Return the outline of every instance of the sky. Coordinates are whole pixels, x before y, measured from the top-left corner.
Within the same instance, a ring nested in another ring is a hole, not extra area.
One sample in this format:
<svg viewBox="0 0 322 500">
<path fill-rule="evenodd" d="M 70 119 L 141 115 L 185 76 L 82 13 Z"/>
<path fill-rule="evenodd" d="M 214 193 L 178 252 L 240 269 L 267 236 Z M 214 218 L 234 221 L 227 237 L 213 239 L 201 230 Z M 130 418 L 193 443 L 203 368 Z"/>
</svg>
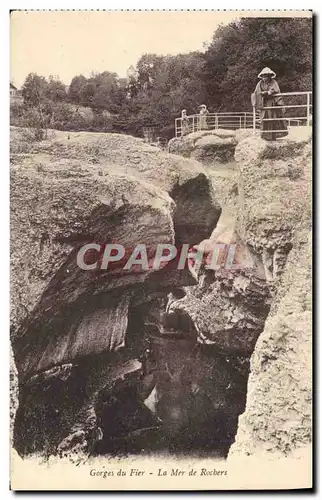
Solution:
<svg viewBox="0 0 322 500">
<path fill-rule="evenodd" d="M 33 72 L 46 77 L 50 75 L 58 76 L 67 85 L 75 75 L 82 74 L 89 76 L 91 72 L 113 71 L 123 78 L 130 65 L 135 65 L 143 53 L 169 54 L 185 53 L 196 50 L 204 50 L 203 43 L 211 41 L 213 33 L 220 24 L 226 24 L 239 17 L 237 12 L 199 11 L 164 11 L 145 11 L 141 12 L 111 11 L 16 11 L 11 14 L 11 61 L 10 76 L 13 83 L 20 89 L 28 73 Z"/>
</svg>

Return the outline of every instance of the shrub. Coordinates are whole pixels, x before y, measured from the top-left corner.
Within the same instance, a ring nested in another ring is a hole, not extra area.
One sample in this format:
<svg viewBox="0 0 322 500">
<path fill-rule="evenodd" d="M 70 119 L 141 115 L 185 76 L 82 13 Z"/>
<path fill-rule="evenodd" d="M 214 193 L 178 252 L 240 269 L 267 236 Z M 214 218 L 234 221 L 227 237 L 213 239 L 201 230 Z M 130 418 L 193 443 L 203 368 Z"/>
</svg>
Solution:
<svg viewBox="0 0 322 500">
<path fill-rule="evenodd" d="M 82 131 L 111 132 L 113 129 L 113 118 L 111 114 L 104 110 L 96 110 L 63 102 L 57 103 L 47 100 L 37 107 L 27 106 L 23 104 L 20 105 L 12 104 L 10 110 L 10 121 L 11 125 L 31 128 L 35 139 L 40 140 L 47 137 L 47 129 L 55 129 L 65 131 Z"/>
<path fill-rule="evenodd" d="M 43 111 L 39 108 L 30 107 L 25 110 L 22 116 L 22 126 L 31 129 L 33 136 L 33 140 L 42 140 L 47 137 L 48 121 L 48 115 L 45 115 Z"/>
<path fill-rule="evenodd" d="M 17 126 L 21 126 L 21 122 L 24 112 L 24 107 L 23 103 L 19 103 L 17 102 L 15 103 L 11 103 L 10 106 L 10 125 Z"/>
</svg>

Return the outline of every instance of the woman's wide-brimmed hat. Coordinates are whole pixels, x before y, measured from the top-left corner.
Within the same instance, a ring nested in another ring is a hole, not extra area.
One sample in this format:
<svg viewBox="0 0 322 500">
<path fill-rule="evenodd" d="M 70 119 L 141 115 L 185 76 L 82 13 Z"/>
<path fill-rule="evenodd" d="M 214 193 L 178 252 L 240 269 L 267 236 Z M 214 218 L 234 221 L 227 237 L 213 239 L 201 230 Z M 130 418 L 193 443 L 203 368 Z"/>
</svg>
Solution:
<svg viewBox="0 0 322 500">
<path fill-rule="evenodd" d="M 262 78 L 263 75 L 269 75 L 273 77 L 271 78 L 275 78 L 276 77 L 276 73 L 269 68 L 270 67 L 266 67 L 258 74 L 258 78 Z"/>
<path fill-rule="evenodd" d="M 200 105 L 199 104 L 199 108 L 206 108 L 206 105 L 204 104 Z"/>
</svg>

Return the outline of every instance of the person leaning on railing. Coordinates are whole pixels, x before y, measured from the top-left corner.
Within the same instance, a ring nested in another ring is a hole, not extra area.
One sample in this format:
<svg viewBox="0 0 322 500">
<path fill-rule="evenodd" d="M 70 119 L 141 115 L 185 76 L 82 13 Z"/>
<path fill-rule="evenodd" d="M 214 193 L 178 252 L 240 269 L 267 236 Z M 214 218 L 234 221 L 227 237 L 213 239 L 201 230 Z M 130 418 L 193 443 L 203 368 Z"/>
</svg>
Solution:
<svg viewBox="0 0 322 500">
<path fill-rule="evenodd" d="M 199 130 L 204 130 L 208 128 L 207 120 L 207 116 L 209 113 L 208 109 L 207 108 L 205 104 L 199 106 Z"/>
<path fill-rule="evenodd" d="M 278 138 L 286 136 L 288 132 L 286 120 L 283 119 L 285 111 L 282 97 L 278 95 L 280 91 L 279 85 L 275 79 L 276 73 L 266 66 L 258 75 L 259 81 L 252 96 L 252 104 L 256 109 L 260 111 L 261 127 L 261 137 L 269 141 L 275 140 Z"/>
<path fill-rule="evenodd" d="M 189 123 L 189 119 L 187 115 L 187 112 L 184 108 L 181 113 L 181 122 L 182 132 L 182 136 L 189 134 L 190 130 Z"/>
</svg>

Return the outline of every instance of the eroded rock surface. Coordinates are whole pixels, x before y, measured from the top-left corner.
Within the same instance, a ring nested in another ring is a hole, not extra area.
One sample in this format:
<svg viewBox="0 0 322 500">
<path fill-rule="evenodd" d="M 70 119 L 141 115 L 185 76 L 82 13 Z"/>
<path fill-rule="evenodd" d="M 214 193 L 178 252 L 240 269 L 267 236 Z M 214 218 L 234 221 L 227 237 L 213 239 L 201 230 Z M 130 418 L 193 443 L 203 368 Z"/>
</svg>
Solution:
<svg viewBox="0 0 322 500">
<path fill-rule="evenodd" d="M 15 364 L 13 352 L 10 345 L 10 442 L 13 443 L 13 435 L 15 419 L 16 414 L 19 404 L 19 392 L 18 373 Z"/>
<path fill-rule="evenodd" d="M 212 165 L 216 163 L 226 163 L 232 161 L 234 157 L 234 153 L 237 142 L 234 131 L 217 129 L 218 130 L 204 130 L 192 133 L 182 137 L 171 139 L 168 145 L 169 152 L 172 153 L 195 159 L 206 165 Z"/>
<path fill-rule="evenodd" d="M 230 452 L 235 455 L 270 454 L 284 457 L 311 444 L 311 426 L 312 400 L 311 387 L 312 381 L 311 292 L 311 243 L 305 234 L 290 252 L 285 270 L 272 309 L 257 343 L 251 362 L 251 370 L 248 385 L 248 393 L 245 413 L 240 418 L 236 441 Z"/>
<path fill-rule="evenodd" d="M 143 308 L 142 320 L 154 296 L 166 297 L 170 290 L 197 282 L 188 268 L 180 271 L 163 269 L 156 271 L 151 267 L 147 270 L 134 272 L 117 265 L 106 270 L 82 270 L 77 264 L 77 252 L 86 243 L 119 243 L 130 253 L 138 243 L 145 243 L 152 260 L 158 243 L 195 244 L 209 235 L 215 226 L 221 211 L 206 173 L 198 163 L 158 152 L 138 139 L 115 134 L 59 133 L 49 140 L 30 145 L 19 138 L 19 130 L 13 130 L 11 187 L 12 287 L 12 340 L 20 385 L 20 404 L 15 425 L 15 446 L 20 454 L 43 452 L 48 455 L 59 452 L 64 453 L 70 447 L 91 452 L 99 434 L 94 407 L 98 393 L 115 379 L 141 370 L 140 351 L 134 349 L 127 337 L 129 318 L 137 307 Z"/>
<path fill-rule="evenodd" d="M 272 143 L 264 141 L 257 135 L 241 139 L 236 148 L 236 172 L 233 177 L 214 179 L 214 184 L 221 183 L 220 198 L 224 210 L 212 235 L 203 243 L 208 249 L 217 243 L 237 243 L 249 252 L 250 258 L 246 262 L 240 254 L 237 259 L 242 268 L 235 270 L 225 269 L 224 262 L 220 269 L 214 271 L 201 268 L 197 287 L 188 287 L 186 296 L 172 303 L 172 310 L 184 310 L 191 317 L 198 332 L 200 342 L 212 346 L 221 354 L 234 361 L 239 353 L 238 366 L 246 366 L 252 352 L 250 377 L 247 383 L 248 371 L 243 379 L 248 391 L 246 410 L 240 418 L 236 441 L 231 450 L 231 454 L 275 453 L 285 455 L 308 445 L 311 439 L 311 331 L 310 327 L 311 305 L 309 238 L 310 227 L 311 145 L 309 136 L 294 135 L 286 140 Z M 232 188 L 236 179 L 237 189 Z"/>
<path fill-rule="evenodd" d="M 266 282 L 250 269 L 231 271 L 223 269 L 217 271 L 207 270 L 203 271 L 197 286 L 188 290 L 186 296 L 171 307 L 175 308 L 182 308 L 188 312 L 200 332 L 200 341 L 210 345 L 216 346 L 219 352 L 229 354 L 249 356 L 253 351 L 256 341 L 264 326 L 265 320 L 269 310 L 269 292 Z"/>
<path fill-rule="evenodd" d="M 238 430 L 231 453 L 251 454 L 260 451 L 286 454 L 310 442 L 310 262 L 308 236 L 310 228 L 310 207 L 309 202 L 311 145 L 308 139 L 289 138 L 275 143 L 265 142 L 258 136 L 236 138 L 232 131 L 202 131 L 170 142 L 170 150 L 177 154 L 164 154 L 134 138 L 112 134 L 57 134 L 53 139 L 36 144 L 21 144 L 13 134 L 12 163 L 12 339 L 20 386 L 19 404 L 15 428 L 15 447 L 21 455 L 33 453 L 85 456 L 137 452 L 144 450 L 202 450 L 226 456 Z M 76 264 L 76 254 L 81 245 L 92 241 L 121 243 L 130 251 L 140 241 L 150 248 L 149 259 L 153 257 L 157 242 L 206 248 L 209 255 L 216 244 L 237 244 L 236 269 L 227 268 L 225 259 L 216 271 L 207 269 L 204 264 L 194 271 L 187 267 L 180 271 L 170 264 L 157 271 L 125 272 L 119 265 L 104 271 L 82 271 Z M 236 163 L 217 176 L 214 164 L 231 162 L 234 151 Z M 211 173 L 211 181 L 199 162 L 182 159 L 178 155 L 200 159 Z"/>
<path fill-rule="evenodd" d="M 114 296 L 147 279 L 152 270 L 133 274 L 118 267 L 105 273 L 101 271 L 85 271 L 77 266 L 76 257 L 79 248 L 89 242 L 122 244 L 129 252 L 140 242 L 145 243 L 152 253 L 158 243 L 179 243 L 183 240 L 193 245 L 208 235 L 215 226 L 221 210 L 215 199 L 209 180 L 199 164 L 163 154 L 131 137 L 101 134 L 91 146 L 92 135 L 88 134 L 79 143 L 78 134 L 71 135 L 71 139 L 66 142 L 66 135 L 59 141 L 38 144 L 37 154 L 29 156 L 13 166 L 11 179 L 12 275 L 12 337 L 15 341 L 15 353 L 18 370 L 31 373 L 48 367 L 54 362 L 64 362 L 74 356 L 91 353 L 81 340 L 76 342 L 79 346 L 73 354 L 69 350 L 75 339 L 82 336 L 80 326 L 76 334 L 64 326 L 64 334 L 56 324 L 65 309 L 65 317 L 79 314 L 82 309 L 89 308 L 92 298 L 109 291 Z M 121 330 L 112 335 L 121 339 L 126 325 L 121 323 L 118 308 L 109 322 L 107 317 L 105 323 L 119 325 Z M 95 145 L 101 167 L 87 163 L 88 150 Z M 31 338 L 41 337 L 43 343 L 38 355 Z M 51 335 L 58 330 L 65 339 L 61 346 L 57 345 L 57 334 Z M 51 360 L 47 360 L 46 349 L 52 353 L 51 342 L 56 346 Z M 108 340 L 101 345 L 103 351 L 108 346 Z M 98 339 L 93 352 L 99 352 Z M 40 332 L 46 328 L 52 334 Z M 107 300 L 102 297 L 102 308 Z M 120 307 L 116 298 L 115 307 Z"/>
<path fill-rule="evenodd" d="M 304 139 L 300 137 L 275 143 L 267 143 L 258 138 L 251 138 L 239 144 L 236 150 L 236 158 L 241 169 L 240 186 L 242 209 L 239 228 L 244 238 L 258 253 L 262 253 L 266 276 L 272 285 L 273 301 L 264 329 L 258 340 L 252 357 L 245 412 L 240 418 L 236 441 L 231 450 L 231 455 L 262 454 L 271 456 L 286 456 L 292 453 L 301 456 L 302 450 L 311 444 L 311 390 L 312 376 L 311 363 L 312 359 L 311 314 L 311 284 L 310 189 L 312 148 L 309 138 Z"/>
<path fill-rule="evenodd" d="M 240 210 L 238 214 L 238 231 L 243 241 L 252 247 L 256 253 L 261 254 L 268 280 L 274 280 L 282 272 L 286 257 L 292 246 L 294 235 L 303 225 L 310 215 L 310 170 L 312 147 L 309 140 L 285 140 L 278 142 L 267 142 L 259 137 L 255 136 L 243 141 L 237 145 L 235 155 L 240 171 L 238 186 Z"/>
</svg>

